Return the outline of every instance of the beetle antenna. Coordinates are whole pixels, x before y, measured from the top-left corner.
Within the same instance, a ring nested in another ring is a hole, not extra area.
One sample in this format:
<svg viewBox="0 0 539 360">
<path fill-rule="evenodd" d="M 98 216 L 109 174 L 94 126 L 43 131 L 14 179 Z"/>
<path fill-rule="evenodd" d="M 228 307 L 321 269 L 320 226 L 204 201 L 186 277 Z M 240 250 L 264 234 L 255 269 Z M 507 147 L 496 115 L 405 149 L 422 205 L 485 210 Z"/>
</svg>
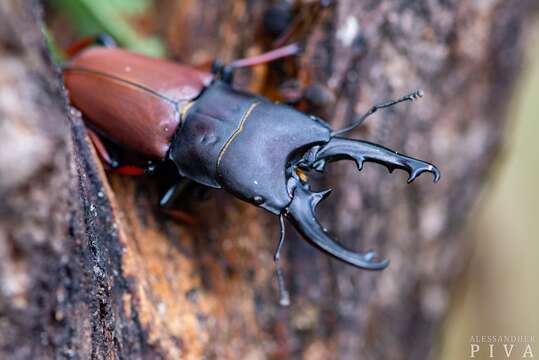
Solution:
<svg viewBox="0 0 539 360">
<path fill-rule="evenodd" d="M 418 90 L 401 98 L 383 103 L 375 105 L 368 111 L 356 120 L 356 122 L 349 126 L 336 131 L 332 132 L 332 136 L 341 135 L 352 130 L 363 123 L 366 119 L 380 109 L 387 108 L 406 101 L 413 101 L 418 99 L 424 96 L 424 92 L 422 90 Z"/>
<path fill-rule="evenodd" d="M 280 260 L 280 253 L 282 248 L 284 244 L 285 236 L 285 230 L 284 217 L 282 213 L 279 218 L 280 226 L 280 239 L 276 251 L 274 255 L 274 260 L 276 268 L 276 273 L 279 290 L 279 302 L 281 306 L 286 306 L 290 305 L 290 300 L 289 293 L 286 288 L 285 284 L 281 265 Z"/>
</svg>

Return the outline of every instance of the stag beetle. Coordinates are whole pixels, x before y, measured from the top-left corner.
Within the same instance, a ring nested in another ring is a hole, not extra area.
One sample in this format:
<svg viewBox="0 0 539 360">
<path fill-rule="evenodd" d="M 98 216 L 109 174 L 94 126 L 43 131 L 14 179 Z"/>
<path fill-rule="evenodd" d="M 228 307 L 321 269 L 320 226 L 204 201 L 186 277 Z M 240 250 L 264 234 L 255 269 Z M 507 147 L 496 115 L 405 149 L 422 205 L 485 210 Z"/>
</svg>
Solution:
<svg viewBox="0 0 539 360">
<path fill-rule="evenodd" d="M 404 101 L 411 101 L 423 95 L 419 91 L 397 100 L 374 106 L 349 127 L 334 132 L 329 124 L 315 116 L 305 114 L 295 109 L 234 88 L 232 84 L 234 69 L 275 59 L 297 53 L 297 47 L 289 46 L 249 59 L 239 60 L 229 65 L 216 64 L 211 74 L 183 65 L 136 54 L 111 46 L 111 41 L 106 38 L 100 42 L 108 46 L 90 46 L 78 51 L 63 67 L 65 85 L 69 92 L 71 103 L 83 113 L 90 125 L 117 143 L 160 161 L 170 160 L 177 166 L 178 175 L 212 188 L 221 188 L 241 199 L 280 217 L 281 237 L 276 255 L 277 261 L 284 238 L 284 218 L 288 219 L 307 241 L 336 258 L 361 269 L 380 270 L 388 266 L 388 261 L 378 259 L 375 252 L 353 252 L 340 245 L 329 236 L 317 220 L 315 210 L 319 202 L 329 194 L 329 190 L 320 192 L 312 191 L 302 172 L 311 171 L 323 172 L 328 162 L 346 159 L 355 161 L 360 171 L 365 161 L 385 165 L 389 170 L 402 169 L 409 173 L 408 183 L 424 172 L 431 172 L 436 182 L 441 174 L 434 165 L 396 152 L 376 144 L 342 137 L 376 111 Z"/>
</svg>

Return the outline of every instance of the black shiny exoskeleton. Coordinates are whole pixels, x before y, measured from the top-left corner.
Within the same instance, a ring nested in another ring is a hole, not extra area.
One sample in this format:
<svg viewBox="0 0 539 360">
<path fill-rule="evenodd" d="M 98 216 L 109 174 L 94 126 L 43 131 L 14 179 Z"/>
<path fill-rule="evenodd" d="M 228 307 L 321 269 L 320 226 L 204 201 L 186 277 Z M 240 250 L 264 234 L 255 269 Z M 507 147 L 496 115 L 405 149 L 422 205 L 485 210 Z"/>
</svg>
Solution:
<svg viewBox="0 0 539 360">
<path fill-rule="evenodd" d="M 176 165 L 181 175 L 207 186 L 224 189 L 242 199 L 277 215 L 287 218 L 306 239 L 324 251 L 345 262 L 364 269 L 377 270 L 385 268 L 389 262 L 377 260 L 375 252 L 357 253 L 346 249 L 330 238 L 316 219 L 315 210 L 317 205 L 330 191 L 315 193 L 297 172 L 313 170 L 323 172 L 326 162 L 344 159 L 354 160 L 360 170 L 365 162 L 374 162 L 384 165 L 390 169 L 401 169 L 409 172 L 409 183 L 423 172 L 432 172 L 436 182 L 440 175 L 438 169 L 432 164 L 406 156 L 372 143 L 335 136 L 328 124 L 317 117 L 307 115 L 288 106 L 272 103 L 266 99 L 233 89 L 226 81 L 214 80 L 182 116 L 179 130 L 172 143 L 169 156 Z M 404 100 L 411 100 L 421 94 L 415 93 L 400 100 L 373 108 L 367 116 L 381 107 L 385 107 Z"/>
<path fill-rule="evenodd" d="M 376 144 L 341 137 L 379 109 L 422 96 L 422 92 L 416 92 L 397 100 L 374 106 L 354 123 L 346 128 L 335 131 L 325 122 L 317 117 L 308 115 L 288 106 L 271 102 L 267 99 L 234 89 L 231 84 L 235 68 L 258 64 L 298 53 L 299 47 L 293 44 L 250 59 L 238 60 L 226 66 L 216 62 L 212 75 L 186 66 L 135 54 L 115 48 L 110 41 L 100 41 L 108 48 L 90 48 L 80 52 L 63 66 L 65 83 L 72 103 L 81 110 L 90 123 L 111 139 L 127 148 L 161 160 L 169 159 L 175 164 L 181 176 L 210 187 L 221 188 L 280 217 L 281 237 L 275 257 L 277 261 L 284 239 L 284 219 L 287 218 L 306 240 L 336 258 L 357 267 L 372 270 L 379 270 L 388 266 L 388 261 L 378 259 L 375 252 L 358 253 L 344 248 L 329 236 L 316 219 L 316 206 L 330 191 L 312 192 L 304 172 L 313 171 L 323 172 L 327 162 L 345 159 L 354 160 L 360 170 L 365 162 L 375 162 L 386 166 L 389 170 L 400 169 L 409 172 L 409 183 L 423 172 L 431 172 L 436 182 L 441 174 L 434 165 L 401 154 Z M 163 207 L 171 203 L 178 186 L 172 189 L 161 199 Z M 282 276 L 277 266 L 279 283 L 282 291 Z M 286 297 L 281 297 L 281 303 L 286 303 Z M 109 158 L 102 150 L 104 160 Z"/>
</svg>

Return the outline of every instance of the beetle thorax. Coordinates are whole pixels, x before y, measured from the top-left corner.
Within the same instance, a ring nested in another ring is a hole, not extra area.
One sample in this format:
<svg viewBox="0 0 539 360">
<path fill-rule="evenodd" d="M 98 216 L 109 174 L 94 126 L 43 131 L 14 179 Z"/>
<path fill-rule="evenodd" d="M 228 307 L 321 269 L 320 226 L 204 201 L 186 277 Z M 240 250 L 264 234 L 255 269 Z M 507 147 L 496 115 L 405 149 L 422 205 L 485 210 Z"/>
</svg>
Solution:
<svg viewBox="0 0 539 360">
<path fill-rule="evenodd" d="M 290 202 L 291 198 L 287 191 L 285 170 L 292 154 L 315 144 L 329 142 L 330 134 L 329 128 L 320 123 L 315 122 L 306 115 L 287 106 L 275 104 L 262 98 L 235 90 L 223 82 L 215 81 L 202 94 L 187 111 L 180 129 L 173 142 L 169 156 L 176 164 L 181 175 L 211 187 L 224 188 L 241 198 L 264 208 L 273 213 L 279 214 Z"/>
</svg>

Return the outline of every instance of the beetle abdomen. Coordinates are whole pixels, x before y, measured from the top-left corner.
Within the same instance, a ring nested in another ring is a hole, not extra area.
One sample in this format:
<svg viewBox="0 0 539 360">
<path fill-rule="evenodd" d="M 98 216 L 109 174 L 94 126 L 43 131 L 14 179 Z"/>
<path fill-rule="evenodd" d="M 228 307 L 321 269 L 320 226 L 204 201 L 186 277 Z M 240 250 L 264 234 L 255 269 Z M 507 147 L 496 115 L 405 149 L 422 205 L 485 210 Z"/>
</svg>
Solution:
<svg viewBox="0 0 539 360">
<path fill-rule="evenodd" d="M 79 109 L 92 124 L 119 144 L 155 158 L 164 159 L 179 122 L 179 115 L 181 106 L 198 95 L 211 79 L 211 74 L 201 72 L 183 65 L 135 54 L 119 49 L 96 47 L 82 51 L 64 68 L 64 79 L 72 104 Z"/>
</svg>

